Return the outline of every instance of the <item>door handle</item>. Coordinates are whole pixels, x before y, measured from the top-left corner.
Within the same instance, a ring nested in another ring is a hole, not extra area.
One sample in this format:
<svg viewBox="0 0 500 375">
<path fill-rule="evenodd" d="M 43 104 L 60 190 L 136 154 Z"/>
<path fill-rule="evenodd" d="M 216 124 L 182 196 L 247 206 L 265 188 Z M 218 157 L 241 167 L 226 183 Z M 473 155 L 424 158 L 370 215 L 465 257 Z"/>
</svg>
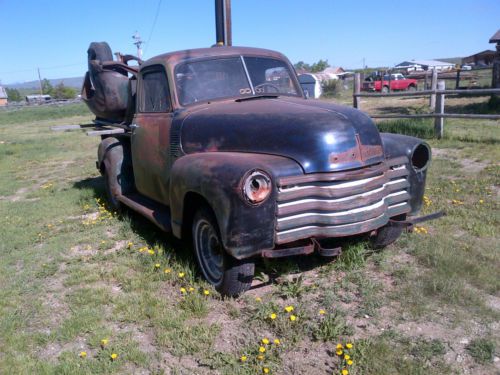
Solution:
<svg viewBox="0 0 500 375">
<path fill-rule="evenodd" d="M 134 131 L 136 129 L 140 127 L 140 126 L 134 123 L 132 124 L 129 125 L 129 126 L 132 131 Z"/>
</svg>

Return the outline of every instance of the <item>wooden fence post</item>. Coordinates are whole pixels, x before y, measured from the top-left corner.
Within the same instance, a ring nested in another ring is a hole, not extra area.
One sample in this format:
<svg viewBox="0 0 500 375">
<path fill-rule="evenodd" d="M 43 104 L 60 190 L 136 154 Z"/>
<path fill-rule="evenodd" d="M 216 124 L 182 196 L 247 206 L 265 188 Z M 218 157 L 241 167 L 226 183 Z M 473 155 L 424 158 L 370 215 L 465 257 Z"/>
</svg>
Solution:
<svg viewBox="0 0 500 375">
<path fill-rule="evenodd" d="M 436 68 L 434 68 L 432 73 L 431 90 L 435 91 L 437 86 L 437 78 L 438 76 Z M 430 104 L 429 104 L 431 112 L 432 111 L 434 111 L 436 107 L 436 95 L 434 92 L 430 97 Z"/>
<path fill-rule="evenodd" d="M 361 81 L 360 77 L 360 73 L 355 73 L 354 77 L 353 94 L 353 107 L 358 109 L 359 108 L 360 100 L 358 96 L 356 95 L 360 93 Z"/>
<path fill-rule="evenodd" d="M 440 115 L 444 114 L 445 100 L 445 94 L 432 94 L 436 96 L 436 100 L 434 113 Z M 441 139 L 444 133 L 444 117 L 435 117 L 434 129 L 436 138 Z M 437 85 L 437 90 L 446 90 L 445 81 L 439 81 Z"/>
</svg>

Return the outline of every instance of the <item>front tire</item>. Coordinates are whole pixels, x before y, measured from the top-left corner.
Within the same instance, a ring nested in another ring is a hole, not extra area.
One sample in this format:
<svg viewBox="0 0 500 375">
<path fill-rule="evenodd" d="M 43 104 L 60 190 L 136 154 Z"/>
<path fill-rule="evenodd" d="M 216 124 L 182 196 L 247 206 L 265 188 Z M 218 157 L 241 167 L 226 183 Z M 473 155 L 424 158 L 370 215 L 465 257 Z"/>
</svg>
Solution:
<svg viewBox="0 0 500 375">
<path fill-rule="evenodd" d="M 213 213 L 208 207 L 204 206 L 199 209 L 194 216 L 192 226 L 192 230 L 193 248 L 201 271 L 206 280 L 215 287 L 218 292 L 225 296 L 235 297 L 246 291 L 250 288 L 255 270 L 255 266 L 253 261 L 248 259 L 242 260 L 237 260 L 226 253 L 221 238 L 217 222 Z"/>
<path fill-rule="evenodd" d="M 383 86 L 382 91 L 382 93 L 388 93 L 389 91 L 389 87 L 387 86 Z"/>
</svg>

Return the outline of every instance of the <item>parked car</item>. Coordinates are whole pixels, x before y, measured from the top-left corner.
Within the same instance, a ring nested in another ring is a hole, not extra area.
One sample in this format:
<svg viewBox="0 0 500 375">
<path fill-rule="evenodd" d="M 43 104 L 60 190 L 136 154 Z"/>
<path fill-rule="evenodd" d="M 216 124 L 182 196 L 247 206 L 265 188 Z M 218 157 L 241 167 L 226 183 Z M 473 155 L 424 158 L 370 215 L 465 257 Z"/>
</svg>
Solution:
<svg viewBox="0 0 500 375">
<path fill-rule="evenodd" d="M 461 68 L 461 70 L 467 71 L 472 70 L 472 66 L 470 65 L 462 65 Z"/>
</svg>

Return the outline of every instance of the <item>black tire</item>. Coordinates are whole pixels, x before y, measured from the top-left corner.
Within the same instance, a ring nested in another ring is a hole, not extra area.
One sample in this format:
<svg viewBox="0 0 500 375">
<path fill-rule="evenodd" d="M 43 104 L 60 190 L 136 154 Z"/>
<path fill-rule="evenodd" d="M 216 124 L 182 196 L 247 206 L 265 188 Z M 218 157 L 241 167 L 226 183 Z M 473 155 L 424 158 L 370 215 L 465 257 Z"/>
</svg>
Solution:
<svg viewBox="0 0 500 375">
<path fill-rule="evenodd" d="M 249 289 L 252 282 L 255 270 L 255 264 L 251 259 L 238 260 L 227 254 L 223 246 L 217 222 L 213 213 L 208 207 L 203 206 L 195 213 L 192 224 L 192 234 L 193 248 L 201 271 L 206 280 L 213 285 L 216 290 L 224 296 L 236 297 Z"/>
<path fill-rule="evenodd" d="M 92 42 L 89 46 L 87 53 L 88 53 L 88 61 L 94 60 L 105 61 L 112 61 L 113 57 L 112 50 L 107 42 Z"/>
<path fill-rule="evenodd" d="M 112 171 L 108 171 L 105 169 L 103 174 L 105 185 L 105 189 L 108 202 L 111 208 L 116 211 L 120 211 L 123 207 L 122 203 L 117 199 L 118 192 L 117 189 L 119 189 L 119 194 L 121 194 L 121 187 L 119 183 L 117 178 L 117 174 Z"/>
<path fill-rule="evenodd" d="M 404 229 L 402 226 L 396 226 L 389 223 L 383 227 L 379 228 L 376 235 L 371 238 L 371 244 L 373 248 L 378 249 L 382 249 L 388 246 L 396 241 L 401 235 Z M 406 219 L 406 215 L 402 215 L 392 218 L 394 220 L 402 221 Z"/>
<path fill-rule="evenodd" d="M 105 188 L 106 193 L 109 204 L 114 210 L 120 211 L 123 206 L 117 197 L 121 195 L 125 195 L 135 190 L 134 177 L 131 158 L 130 145 L 127 141 L 116 139 L 118 138 L 110 137 L 103 140 L 99 146 L 98 155 L 102 155 L 102 174 L 104 178 Z"/>
<path fill-rule="evenodd" d="M 383 86 L 382 89 L 382 93 L 388 93 L 389 91 L 389 87 L 387 86 Z"/>
<path fill-rule="evenodd" d="M 408 87 L 408 91 L 413 92 L 417 90 L 417 87 L 415 85 L 411 85 Z"/>
</svg>

